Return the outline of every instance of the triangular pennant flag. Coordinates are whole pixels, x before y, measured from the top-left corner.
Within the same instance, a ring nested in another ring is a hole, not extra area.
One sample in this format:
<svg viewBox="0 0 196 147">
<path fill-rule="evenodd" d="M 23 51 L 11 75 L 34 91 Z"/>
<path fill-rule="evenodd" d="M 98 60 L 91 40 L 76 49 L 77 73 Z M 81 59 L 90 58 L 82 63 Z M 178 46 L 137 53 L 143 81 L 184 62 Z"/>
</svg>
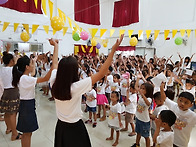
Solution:
<svg viewBox="0 0 196 147">
<path fill-rule="evenodd" d="M 110 29 L 110 37 L 112 37 L 115 31 L 115 29 Z"/>
<path fill-rule="evenodd" d="M 56 9 L 58 9 L 59 17 L 63 19 L 63 15 L 61 10 L 58 8 Z"/>
<path fill-rule="evenodd" d="M 93 28 L 92 31 L 92 35 L 91 33 L 92 38 L 95 37 L 96 34 L 98 30 L 97 28 Z"/>
<path fill-rule="evenodd" d="M 37 10 L 37 8 L 38 0 L 34 0 L 35 6 Z"/>
<path fill-rule="evenodd" d="M 29 34 L 29 24 L 22 24 L 27 33 Z"/>
<path fill-rule="evenodd" d="M 147 39 L 150 37 L 151 31 L 152 30 L 146 30 Z"/>
<path fill-rule="evenodd" d="M 132 35 L 134 30 L 128 30 L 129 38 L 131 38 L 131 34 Z"/>
<path fill-rule="evenodd" d="M 100 37 L 104 36 L 102 35 L 108 30 L 106 29 L 100 29 Z"/>
<path fill-rule="evenodd" d="M 170 32 L 170 30 L 164 30 L 164 35 L 165 41 L 168 36 Z"/>
<path fill-rule="evenodd" d="M 138 37 L 140 37 L 142 35 L 143 31 L 144 30 L 138 30 Z"/>
<path fill-rule="evenodd" d="M 48 34 L 49 30 L 49 26 L 43 25 L 43 27 L 46 33 Z"/>
<path fill-rule="evenodd" d="M 188 29 L 186 30 L 187 34 L 188 38 L 189 38 L 192 30 L 190 29 Z"/>
<path fill-rule="evenodd" d="M 19 25 L 19 23 L 14 23 L 14 33 L 16 31 Z"/>
<path fill-rule="evenodd" d="M 89 30 L 89 32 L 91 35 L 92 37 L 92 28 L 87 29 Z"/>
<path fill-rule="evenodd" d="M 53 35 L 55 35 L 57 31 L 53 29 Z"/>
<path fill-rule="evenodd" d="M 40 25 L 32 25 L 32 34 L 34 34 L 37 29 L 39 26 Z"/>
<path fill-rule="evenodd" d="M 72 22 L 70 18 L 68 17 L 67 16 L 68 22 L 69 24 L 71 29 L 73 30 Z"/>
<path fill-rule="evenodd" d="M 4 22 L 2 32 L 5 31 L 8 26 L 9 26 L 10 22 Z"/>
<path fill-rule="evenodd" d="M 185 29 L 181 29 L 180 31 L 181 35 L 181 37 L 183 37 L 185 33 Z"/>
<path fill-rule="evenodd" d="M 154 40 L 156 40 L 159 34 L 160 30 L 154 30 Z"/>
<path fill-rule="evenodd" d="M 80 27 L 80 31 L 81 33 L 83 29 Z"/>
<path fill-rule="evenodd" d="M 65 35 L 68 29 L 68 27 L 63 27 L 63 37 Z"/>
<path fill-rule="evenodd" d="M 42 0 L 41 2 L 42 4 L 42 8 L 43 10 L 45 15 L 47 15 L 46 6 L 46 0 Z"/>
<path fill-rule="evenodd" d="M 66 16 L 64 12 L 62 12 L 63 17 L 64 21 L 65 24 L 66 22 Z"/>
<path fill-rule="evenodd" d="M 172 30 L 172 38 L 174 38 L 177 33 L 178 30 Z"/>
<path fill-rule="evenodd" d="M 80 31 L 80 27 L 78 26 L 76 22 L 74 22 L 75 28 L 76 26 L 76 31 Z"/>
<path fill-rule="evenodd" d="M 125 33 L 125 30 L 120 30 L 119 32 L 119 36 L 120 36 Z"/>
<path fill-rule="evenodd" d="M 48 1 L 48 2 L 50 13 L 50 20 L 52 18 L 53 14 L 53 3 L 49 0 Z"/>
</svg>

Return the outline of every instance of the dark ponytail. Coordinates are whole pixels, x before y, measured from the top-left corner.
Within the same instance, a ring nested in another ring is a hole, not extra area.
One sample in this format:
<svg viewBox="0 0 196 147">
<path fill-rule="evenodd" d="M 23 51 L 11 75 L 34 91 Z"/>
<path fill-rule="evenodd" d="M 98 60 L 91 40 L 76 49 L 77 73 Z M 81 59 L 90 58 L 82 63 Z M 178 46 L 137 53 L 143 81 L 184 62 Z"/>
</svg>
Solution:
<svg viewBox="0 0 196 147">
<path fill-rule="evenodd" d="M 14 65 L 12 73 L 13 74 L 13 78 L 12 85 L 15 87 L 17 87 L 18 84 L 21 76 L 22 76 L 26 69 L 27 64 L 29 67 L 30 62 L 30 58 L 27 56 L 23 56 L 25 57 L 20 58 L 17 60 L 17 64 L 15 65 Z"/>
</svg>

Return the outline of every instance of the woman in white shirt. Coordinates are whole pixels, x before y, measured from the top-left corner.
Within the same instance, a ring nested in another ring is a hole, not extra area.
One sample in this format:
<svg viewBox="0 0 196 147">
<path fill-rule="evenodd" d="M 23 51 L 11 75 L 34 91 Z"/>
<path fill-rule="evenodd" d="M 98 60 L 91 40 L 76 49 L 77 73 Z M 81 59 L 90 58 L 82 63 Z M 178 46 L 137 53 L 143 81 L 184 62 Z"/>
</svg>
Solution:
<svg viewBox="0 0 196 147">
<path fill-rule="evenodd" d="M 55 147 L 78 147 L 76 146 L 85 147 L 90 147 L 91 145 L 88 133 L 82 120 L 81 101 L 82 95 L 90 90 L 91 90 L 92 86 L 103 77 L 104 77 L 107 72 L 108 67 L 110 66 L 113 58 L 114 53 L 119 46 L 122 40 L 124 35 L 122 35 L 120 39 L 113 45 L 112 50 L 104 64 L 102 66 L 98 73 L 95 74 L 90 77 L 84 79 L 79 82 L 78 69 L 78 64 L 77 59 L 71 56 L 61 59 L 58 66 L 58 70 L 53 70 L 52 73 L 50 82 L 52 86 L 52 94 L 55 98 L 56 110 L 58 121 L 56 126 L 55 137 Z"/>
</svg>

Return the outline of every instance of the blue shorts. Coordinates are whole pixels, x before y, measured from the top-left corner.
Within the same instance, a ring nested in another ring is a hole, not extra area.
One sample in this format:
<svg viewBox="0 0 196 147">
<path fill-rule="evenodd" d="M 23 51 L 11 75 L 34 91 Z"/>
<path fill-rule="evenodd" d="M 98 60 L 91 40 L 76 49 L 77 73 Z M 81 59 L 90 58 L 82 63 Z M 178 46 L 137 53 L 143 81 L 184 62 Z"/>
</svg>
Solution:
<svg viewBox="0 0 196 147">
<path fill-rule="evenodd" d="M 141 121 L 136 118 L 136 130 L 135 128 L 136 133 L 140 134 L 141 136 L 145 138 L 149 137 L 150 133 L 149 134 L 150 130 L 150 120 L 149 122 L 145 122 Z"/>
<path fill-rule="evenodd" d="M 96 107 L 89 107 L 87 104 L 87 111 L 95 113 L 93 112 L 96 112 Z"/>
</svg>

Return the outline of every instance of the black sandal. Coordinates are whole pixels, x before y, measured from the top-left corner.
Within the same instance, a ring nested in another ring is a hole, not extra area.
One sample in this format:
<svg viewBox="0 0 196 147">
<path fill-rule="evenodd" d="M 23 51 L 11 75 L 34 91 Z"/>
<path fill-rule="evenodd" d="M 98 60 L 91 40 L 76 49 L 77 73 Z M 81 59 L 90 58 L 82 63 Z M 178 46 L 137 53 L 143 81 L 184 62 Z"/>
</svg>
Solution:
<svg viewBox="0 0 196 147">
<path fill-rule="evenodd" d="M 19 133 L 18 134 L 15 139 L 11 139 L 12 141 L 19 140 L 21 139 L 22 135 L 23 134 Z"/>
</svg>

